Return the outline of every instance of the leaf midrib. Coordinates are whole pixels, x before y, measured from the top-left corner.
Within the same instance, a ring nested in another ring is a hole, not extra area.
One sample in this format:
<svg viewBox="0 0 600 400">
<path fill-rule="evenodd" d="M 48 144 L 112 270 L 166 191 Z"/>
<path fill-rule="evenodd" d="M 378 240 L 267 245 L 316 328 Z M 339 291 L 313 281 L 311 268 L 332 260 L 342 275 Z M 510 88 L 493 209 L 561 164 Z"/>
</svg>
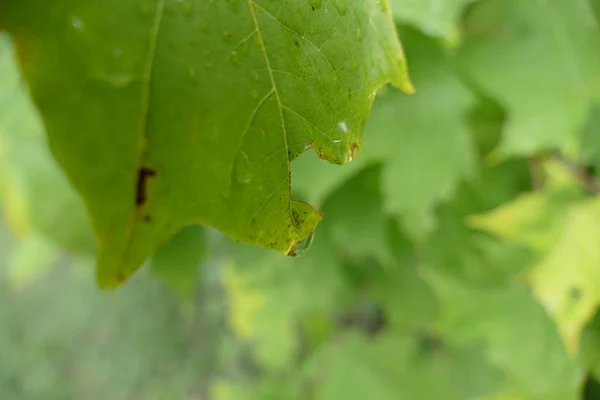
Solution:
<svg viewBox="0 0 600 400">
<path fill-rule="evenodd" d="M 247 0 L 250 14 L 252 18 L 258 38 L 258 43 L 264 58 L 271 82 L 274 94 L 277 102 L 281 123 L 286 154 L 287 176 L 290 176 L 290 160 L 288 155 L 289 147 L 287 138 L 287 134 L 283 112 L 283 105 L 281 99 L 275 80 L 272 68 L 263 37 L 260 25 L 254 9 L 255 5 L 254 0 Z M 288 195 L 290 210 L 291 214 L 291 191 L 290 186 L 291 182 L 288 182 Z M 297 230 L 298 228 L 294 220 L 290 215 L 292 223 Z"/>
</svg>

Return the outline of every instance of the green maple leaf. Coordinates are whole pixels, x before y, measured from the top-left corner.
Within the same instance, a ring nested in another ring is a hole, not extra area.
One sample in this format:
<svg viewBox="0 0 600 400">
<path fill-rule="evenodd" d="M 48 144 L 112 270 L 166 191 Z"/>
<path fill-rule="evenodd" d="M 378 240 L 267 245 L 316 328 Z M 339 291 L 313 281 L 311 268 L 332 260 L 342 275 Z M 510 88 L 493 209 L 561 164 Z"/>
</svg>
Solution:
<svg viewBox="0 0 600 400">
<path fill-rule="evenodd" d="M 290 162 L 310 146 L 324 159 L 339 165 L 352 159 L 360 148 L 361 132 L 376 90 L 387 81 L 410 91 L 401 48 L 385 0 L 317 2 L 262 0 L 211 2 L 200 0 L 145 0 L 135 3 L 113 0 L 99 4 L 67 0 L 58 2 L 9 0 L 0 4 L 0 24 L 12 34 L 17 44 L 21 66 L 35 102 L 42 115 L 54 153 L 87 206 L 96 235 L 98 252 L 98 279 L 101 287 L 117 287 L 163 242 L 183 226 L 198 223 L 215 227 L 236 239 L 293 254 L 295 246 L 310 235 L 322 216 L 307 204 L 290 198 Z"/>
<path fill-rule="evenodd" d="M 492 0 L 477 4 L 466 21 L 467 39 L 460 53 L 463 65 L 474 82 L 506 108 L 508 118 L 503 139 L 495 156 L 524 155 L 555 148 L 568 151 L 578 150 L 579 135 L 589 109 L 598 96 L 600 81 L 596 78 L 600 72 L 600 56 L 597 50 L 600 45 L 600 32 L 589 3 L 557 0 L 542 1 Z"/>
</svg>

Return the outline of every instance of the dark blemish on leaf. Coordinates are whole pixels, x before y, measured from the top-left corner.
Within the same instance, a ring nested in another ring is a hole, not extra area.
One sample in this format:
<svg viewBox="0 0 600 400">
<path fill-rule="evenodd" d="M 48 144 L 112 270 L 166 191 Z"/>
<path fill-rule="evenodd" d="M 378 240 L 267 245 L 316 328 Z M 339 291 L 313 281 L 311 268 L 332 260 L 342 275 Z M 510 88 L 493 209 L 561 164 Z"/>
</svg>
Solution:
<svg viewBox="0 0 600 400">
<path fill-rule="evenodd" d="M 303 222 L 300 215 L 296 210 L 292 209 L 292 218 L 295 226 L 301 226 Z"/>
<path fill-rule="evenodd" d="M 117 283 L 119 284 L 123 283 L 126 279 L 125 274 L 122 272 L 118 272 L 115 278 L 116 278 Z"/>
<path fill-rule="evenodd" d="M 225 39 L 229 41 L 233 39 L 233 37 L 232 33 L 228 32 L 224 34 Z"/>
<path fill-rule="evenodd" d="M 149 222 L 153 221 L 152 220 L 151 216 L 149 215 L 145 215 L 144 217 L 144 221 Z"/>
<path fill-rule="evenodd" d="M 312 11 L 315 11 L 316 10 L 315 6 L 311 6 Z"/>
<path fill-rule="evenodd" d="M 578 300 L 581 296 L 581 290 L 577 287 L 573 287 L 570 291 L 570 295 L 571 299 L 576 300 Z"/>
<path fill-rule="evenodd" d="M 156 176 L 156 171 L 150 168 L 143 167 L 138 170 L 138 177 L 136 195 L 136 205 L 140 206 L 146 203 L 147 199 L 147 182 L 148 178 Z"/>
<path fill-rule="evenodd" d="M 300 47 L 300 45 L 298 41 L 296 39 L 294 42 L 297 47 Z"/>
<path fill-rule="evenodd" d="M 352 143 L 350 150 L 351 150 L 351 154 L 353 158 L 355 157 L 359 149 L 359 144 L 357 143 Z"/>
</svg>

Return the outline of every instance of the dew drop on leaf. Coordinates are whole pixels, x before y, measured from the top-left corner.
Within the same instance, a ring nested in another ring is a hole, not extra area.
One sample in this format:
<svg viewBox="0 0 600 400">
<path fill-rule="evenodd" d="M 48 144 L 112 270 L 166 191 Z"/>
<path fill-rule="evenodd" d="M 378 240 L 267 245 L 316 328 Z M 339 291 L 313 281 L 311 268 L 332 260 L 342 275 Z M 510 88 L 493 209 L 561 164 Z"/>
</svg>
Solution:
<svg viewBox="0 0 600 400">
<path fill-rule="evenodd" d="M 312 245 L 314 237 L 314 232 L 312 232 L 307 238 L 297 243 L 289 254 L 293 256 L 298 257 L 304 254 L 309 250 Z"/>
<path fill-rule="evenodd" d="M 238 66 L 239 64 L 240 59 L 239 54 L 238 52 L 234 50 L 234 51 L 231 52 L 230 56 L 231 62 L 232 60 L 233 65 Z"/>
<path fill-rule="evenodd" d="M 349 131 L 348 127 L 347 122 L 346 120 L 343 120 L 337 123 L 337 129 L 342 133 L 347 134 Z"/>
<path fill-rule="evenodd" d="M 235 164 L 234 170 L 236 180 L 240 183 L 246 184 L 252 182 L 252 174 L 250 168 L 250 163 L 248 155 L 243 151 L 238 154 Z"/>
<path fill-rule="evenodd" d="M 341 16 L 346 15 L 348 9 L 347 0 L 333 0 L 333 3 L 336 9 Z"/>
</svg>

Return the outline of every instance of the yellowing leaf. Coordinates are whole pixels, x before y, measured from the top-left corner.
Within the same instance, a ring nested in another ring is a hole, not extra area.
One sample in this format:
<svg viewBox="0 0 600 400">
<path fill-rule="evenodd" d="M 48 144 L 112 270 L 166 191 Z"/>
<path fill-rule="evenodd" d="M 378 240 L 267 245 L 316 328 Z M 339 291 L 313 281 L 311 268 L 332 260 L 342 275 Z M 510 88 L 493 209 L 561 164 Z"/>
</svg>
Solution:
<svg viewBox="0 0 600 400">
<path fill-rule="evenodd" d="M 226 288 L 230 303 L 230 307 L 229 322 L 236 334 L 242 338 L 250 338 L 254 333 L 256 328 L 254 322 L 256 315 L 264 309 L 266 301 L 265 297 L 261 292 L 247 288 L 247 284 L 244 283 L 243 277 L 236 275 L 235 271 L 232 266 L 223 266 Z"/>
<path fill-rule="evenodd" d="M 600 201 L 598 199 L 572 206 L 564 219 L 564 224 L 555 245 L 550 248 L 546 257 L 527 273 L 528 278 L 536 295 L 556 320 L 566 346 L 570 353 L 574 354 L 578 351 L 581 333 L 584 326 L 593 316 L 600 303 L 600 233 Z"/>
<path fill-rule="evenodd" d="M 547 177 L 547 186 L 542 190 L 524 194 L 509 202 L 483 215 L 472 215 L 467 217 L 467 224 L 474 228 L 484 230 L 506 240 L 526 245 L 536 250 L 543 252 L 556 241 L 558 233 L 565 218 L 568 206 L 574 202 L 583 198 L 583 193 L 574 177 L 562 166 L 553 161 L 548 161 L 544 165 Z"/>
<path fill-rule="evenodd" d="M 585 198 L 579 188 L 573 186 L 573 177 L 569 182 L 563 170 L 557 169 L 557 164 L 550 164 L 551 179 L 549 186 L 544 189 L 521 197 L 487 214 L 469 217 L 468 221 L 471 226 L 491 233 L 506 240 L 523 244 L 534 249 L 541 255 L 542 259 L 527 269 L 525 273 L 537 297 L 555 319 L 567 349 L 573 354 L 577 352 L 582 329 L 587 321 L 592 317 L 600 302 L 600 247 L 596 245 L 600 240 L 600 201 L 584 201 Z"/>
<path fill-rule="evenodd" d="M 6 272 L 6 279 L 11 287 L 18 290 L 26 287 L 45 273 L 52 265 L 58 256 L 59 249 L 52 242 L 45 238 L 36 234 L 32 234 L 22 240 L 11 255 L 8 264 L 8 269 Z"/>
<path fill-rule="evenodd" d="M 15 38 L 22 69 L 36 104 L 43 117 L 54 153 L 88 207 L 96 234 L 98 251 L 98 280 L 102 287 L 116 287 L 131 275 L 154 250 L 184 225 L 199 223 L 217 228 L 238 240 L 294 255 L 296 246 L 311 235 L 322 216 L 307 204 L 290 199 L 290 162 L 311 146 L 321 158 L 340 165 L 353 159 L 361 147 L 361 132 L 377 89 L 388 82 L 411 92 L 401 48 L 386 0 L 353 0 L 316 3 L 274 0 L 214 1 L 199 0 L 173 1 L 159 0 L 86 2 L 33 0 L 26 3 L 11 0 L 0 4 L 0 22 Z"/>
</svg>

